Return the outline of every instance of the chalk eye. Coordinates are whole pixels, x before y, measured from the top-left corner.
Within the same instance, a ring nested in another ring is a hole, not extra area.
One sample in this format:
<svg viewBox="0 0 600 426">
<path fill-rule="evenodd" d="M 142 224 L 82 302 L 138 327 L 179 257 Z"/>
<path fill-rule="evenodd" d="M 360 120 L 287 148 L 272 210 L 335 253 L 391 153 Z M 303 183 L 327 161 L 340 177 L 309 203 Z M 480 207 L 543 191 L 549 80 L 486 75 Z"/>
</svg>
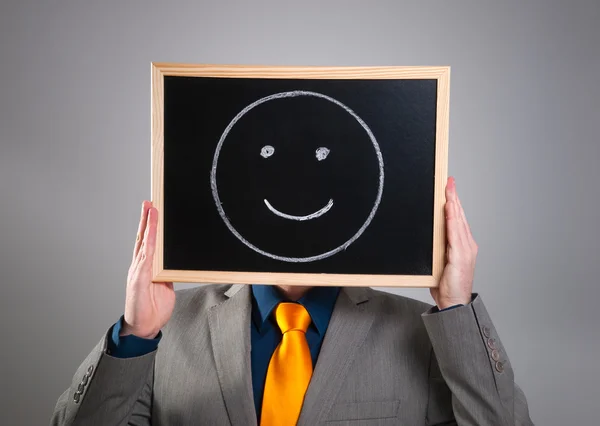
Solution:
<svg viewBox="0 0 600 426">
<path fill-rule="evenodd" d="M 316 151 L 316 157 L 318 160 L 319 161 L 326 159 L 330 151 L 328 148 L 324 147 L 319 147 Z"/>
<path fill-rule="evenodd" d="M 262 147 L 260 155 L 264 158 L 267 158 L 273 155 L 275 150 L 274 147 L 273 147 L 269 145 L 264 145 L 266 146 Z"/>
</svg>

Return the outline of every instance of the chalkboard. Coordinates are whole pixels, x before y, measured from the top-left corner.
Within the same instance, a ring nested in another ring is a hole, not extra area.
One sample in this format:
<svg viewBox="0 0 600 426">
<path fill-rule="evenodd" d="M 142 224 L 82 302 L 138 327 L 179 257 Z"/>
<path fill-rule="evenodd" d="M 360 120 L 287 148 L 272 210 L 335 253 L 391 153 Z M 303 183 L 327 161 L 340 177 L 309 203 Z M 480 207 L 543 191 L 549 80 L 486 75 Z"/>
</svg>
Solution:
<svg viewBox="0 0 600 426">
<path fill-rule="evenodd" d="M 447 175 L 449 67 L 266 67 L 198 65 L 152 63 L 152 200 L 160 213 L 153 277 L 154 281 L 259 283 L 266 284 L 436 287 L 445 262 L 444 191 Z"/>
</svg>

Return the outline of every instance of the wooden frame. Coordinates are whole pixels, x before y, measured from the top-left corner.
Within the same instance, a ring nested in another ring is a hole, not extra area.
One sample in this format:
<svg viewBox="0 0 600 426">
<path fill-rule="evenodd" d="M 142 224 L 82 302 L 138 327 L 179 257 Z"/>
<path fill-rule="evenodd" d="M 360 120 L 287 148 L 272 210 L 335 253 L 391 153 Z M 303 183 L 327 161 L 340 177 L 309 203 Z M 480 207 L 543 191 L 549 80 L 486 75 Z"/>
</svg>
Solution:
<svg viewBox="0 0 600 426">
<path fill-rule="evenodd" d="M 174 64 L 170 63 L 152 63 L 151 68 L 151 121 L 152 147 L 151 151 L 152 171 L 151 189 L 153 205 L 158 208 L 159 214 L 156 251 L 153 260 L 153 282 L 239 283 L 253 283 L 287 285 L 317 285 L 415 287 L 437 287 L 445 264 L 446 236 L 444 208 L 447 173 L 449 113 L 449 90 L 450 68 L 445 66 L 435 67 L 424 66 L 350 67 L 295 67 L 273 66 L 208 65 Z M 437 79 L 436 149 L 435 160 L 433 254 L 431 275 L 364 275 L 244 272 L 167 270 L 163 268 L 163 173 L 164 133 L 163 112 L 164 76 L 198 76 L 230 78 L 299 78 L 322 79 Z"/>
</svg>

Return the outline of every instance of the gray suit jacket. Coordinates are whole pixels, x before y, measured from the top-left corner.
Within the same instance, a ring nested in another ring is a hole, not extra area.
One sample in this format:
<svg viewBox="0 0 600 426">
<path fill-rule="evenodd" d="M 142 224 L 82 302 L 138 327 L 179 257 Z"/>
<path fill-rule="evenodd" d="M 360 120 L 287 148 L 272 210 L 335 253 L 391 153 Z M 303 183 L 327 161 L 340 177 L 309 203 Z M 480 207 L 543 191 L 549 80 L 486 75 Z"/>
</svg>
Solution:
<svg viewBox="0 0 600 426">
<path fill-rule="evenodd" d="M 391 425 L 419 426 L 424 425 L 532 425 L 524 395 L 514 382 L 511 365 L 480 296 L 476 295 L 470 305 L 432 314 L 430 305 L 411 299 L 367 288 L 344 288 L 339 294 L 305 398 L 298 425 L 360 426 Z M 59 397 L 50 425 L 75 426 L 151 425 L 158 426 L 197 425 L 257 426 L 253 397 L 250 359 L 251 291 L 247 285 L 210 285 L 178 291 L 175 310 L 163 333 L 159 348 L 150 354 L 134 358 L 118 359 L 106 354 L 106 340 L 111 336 L 105 335 L 75 373 L 71 386 Z M 79 388 L 81 397 L 74 397 Z"/>
</svg>

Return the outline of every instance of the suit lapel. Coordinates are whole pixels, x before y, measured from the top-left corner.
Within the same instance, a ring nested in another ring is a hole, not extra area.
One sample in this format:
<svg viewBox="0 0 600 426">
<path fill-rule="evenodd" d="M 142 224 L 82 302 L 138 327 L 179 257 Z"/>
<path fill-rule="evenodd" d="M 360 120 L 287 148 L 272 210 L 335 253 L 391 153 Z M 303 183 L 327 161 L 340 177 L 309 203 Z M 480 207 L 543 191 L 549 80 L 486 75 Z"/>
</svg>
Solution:
<svg viewBox="0 0 600 426">
<path fill-rule="evenodd" d="M 212 307 L 209 312 L 209 326 L 213 352 L 222 393 L 232 426 L 256 426 L 256 413 L 254 405 L 251 377 L 250 338 L 251 310 L 251 302 L 250 287 L 246 285 L 233 285 L 224 295 L 228 298 L 223 302 Z"/>
<path fill-rule="evenodd" d="M 320 352 L 304 402 L 298 425 L 312 426 L 319 423 L 322 416 L 328 412 L 335 399 L 358 349 L 364 341 L 370 329 L 377 312 L 376 302 L 369 300 L 368 288 L 355 287 L 343 288 L 338 297 Z"/>
</svg>

